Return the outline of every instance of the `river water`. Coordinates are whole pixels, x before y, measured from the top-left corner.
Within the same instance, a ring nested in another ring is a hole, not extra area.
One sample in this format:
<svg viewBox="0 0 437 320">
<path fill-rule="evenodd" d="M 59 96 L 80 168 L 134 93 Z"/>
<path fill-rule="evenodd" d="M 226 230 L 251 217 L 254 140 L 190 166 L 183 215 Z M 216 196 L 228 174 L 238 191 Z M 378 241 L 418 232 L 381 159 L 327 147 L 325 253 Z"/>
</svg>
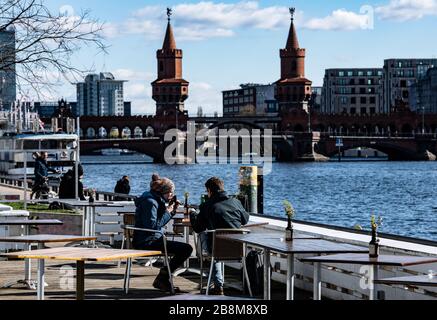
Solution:
<svg viewBox="0 0 437 320">
<path fill-rule="evenodd" d="M 264 179 L 264 210 L 266 215 L 283 216 L 282 201 L 289 200 L 297 210 L 295 219 L 353 228 L 357 223 L 366 228 L 370 225 L 370 217 L 372 213 L 383 216 L 384 222 L 380 232 L 432 240 L 437 240 L 437 162 L 419 162 L 353 161 L 355 162 L 301 163 L 274 163 L 272 172 Z M 112 192 L 116 181 L 123 175 L 131 176 L 131 194 L 138 195 L 148 189 L 152 173 L 156 172 L 175 181 L 177 198 L 182 199 L 185 191 L 190 192 L 191 203 L 198 203 L 201 195 L 204 191 L 204 182 L 212 176 L 218 176 L 224 179 L 227 192 L 237 194 L 239 181 L 238 172 L 240 165 L 186 165 L 170 166 L 147 163 L 136 163 L 135 160 L 142 160 L 138 156 L 106 157 L 82 157 L 85 171 L 84 186 Z M 124 163 L 118 163 L 122 158 Z"/>
</svg>

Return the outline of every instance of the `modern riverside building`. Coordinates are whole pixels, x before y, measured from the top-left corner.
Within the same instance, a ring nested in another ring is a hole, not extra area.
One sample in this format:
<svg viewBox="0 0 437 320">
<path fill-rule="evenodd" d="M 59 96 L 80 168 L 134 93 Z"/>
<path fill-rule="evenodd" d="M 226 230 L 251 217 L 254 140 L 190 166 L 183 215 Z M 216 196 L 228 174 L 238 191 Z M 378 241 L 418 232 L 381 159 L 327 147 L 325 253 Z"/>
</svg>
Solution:
<svg viewBox="0 0 437 320">
<path fill-rule="evenodd" d="M 77 84 L 77 111 L 80 116 L 124 116 L 124 84 L 125 80 L 116 80 L 112 73 L 105 72 L 105 73 L 86 75 L 85 82 Z"/>
<path fill-rule="evenodd" d="M 6 29 L 0 30 L 0 110 L 10 110 L 12 105 L 16 100 L 16 67 L 15 63 L 16 57 L 15 48 L 16 36 L 14 27 Z"/>
<path fill-rule="evenodd" d="M 417 81 L 417 83 L 413 84 L 411 88 L 410 103 L 411 109 L 419 113 L 437 113 L 437 67 L 428 70 L 425 76 Z"/>
<path fill-rule="evenodd" d="M 291 18 L 291 23 L 288 37 L 286 47 L 280 50 L 281 68 L 281 77 L 276 83 L 276 91 L 275 96 L 279 106 L 279 110 L 281 114 L 288 113 L 293 109 L 308 110 L 308 103 L 311 97 L 312 91 L 311 87 L 312 82 L 305 77 L 305 64 L 306 50 L 300 47 L 296 30 L 294 24 L 294 18 L 295 8 L 290 8 Z"/>
<path fill-rule="evenodd" d="M 437 67 L 437 59 L 388 59 L 384 61 L 384 113 L 390 113 L 396 105 L 396 101 L 410 102 L 411 88 L 417 81 L 426 76 L 428 69 L 435 67 Z M 416 109 L 416 106 L 410 105 L 410 109 Z"/>
<path fill-rule="evenodd" d="M 383 102 L 383 69 L 375 68 L 343 68 L 341 69 L 327 69 L 325 72 L 323 89 L 322 90 L 322 103 L 321 112 L 328 114 L 375 114 L 384 113 Z"/>
<path fill-rule="evenodd" d="M 269 84 L 265 85 L 259 84 L 242 84 L 239 89 L 223 91 L 223 116 L 238 115 L 269 115 L 276 116 L 278 112 L 277 104 L 275 98 L 275 84 Z"/>
<path fill-rule="evenodd" d="M 172 27 L 171 20 L 172 11 L 169 9 L 167 10 L 168 22 L 165 38 L 163 44 L 162 49 L 157 50 L 158 73 L 158 77 L 152 84 L 153 98 L 156 102 L 156 115 L 160 116 L 164 115 L 169 116 L 184 112 L 184 103 L 188 96 L 188 92 L 189 82 L 183 79 L 182 66 L 183 53 L 181 49 L 177 49 Z"/>
</svg>

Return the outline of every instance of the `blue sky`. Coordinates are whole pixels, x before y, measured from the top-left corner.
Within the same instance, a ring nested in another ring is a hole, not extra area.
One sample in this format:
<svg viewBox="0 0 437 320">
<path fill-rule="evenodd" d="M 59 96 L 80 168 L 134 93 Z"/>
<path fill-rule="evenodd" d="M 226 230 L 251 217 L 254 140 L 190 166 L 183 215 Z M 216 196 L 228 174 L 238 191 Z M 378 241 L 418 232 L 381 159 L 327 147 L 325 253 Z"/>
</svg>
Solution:
<svg viewBox="0 0 437 320">
<path fill-rule="evenodd" d="M 46 0 L 52 10 L 68 11 L 72 16 L 85 9 L 91 10 L 92 16 L 104 22 L 106 42 L 110 47 L 107 55 L 96 55 L 95 51 L 85 48 L 78 53 L 74 60 L 77 64 L 85 66 L 93 65 L 96 72 L 104 71 L 113 72 L 117 78 L 128 80 L 124 99 L 133 101 L 133 113 L 153 114 L 156 106 L 150 96 L 151 92 L 150 82 L 156 77 L 156 50 L 161 47 L 166 26 L 165 7 L 170 6 L 174 9 L 173 24 L 178 48 L 184 50 L 184 78 L 190 82 L 190 97 L 185 104 L 190 113 L 195 113 L 199 105 L 208 113 L 221 112 L 221 91 L 234 88 L 240 84 L 249 82 L 270 83 L 279 79 L 279 49 L 285 46 L 290 21 L 288 7 L 293 6 L 297 7 L 296 24 L 299 36 L 300 46 L 307 49 L 306 75 L 317 86 L 322 85 L 325 68 L 346 67 L 382 67 L 384 59 L 396 57 L 437 57 L 437 42 L 434 37 L 437 26 L 437 0 L 399 0 L 357 1 L 353 0 L 235 1 L 201 1 L 109 0 L 76 0 L 70 3 L 64 0 Z M 52 93 L 53 96 L 75 100 L 75 87 L 67 84 Z"/>
</svg>

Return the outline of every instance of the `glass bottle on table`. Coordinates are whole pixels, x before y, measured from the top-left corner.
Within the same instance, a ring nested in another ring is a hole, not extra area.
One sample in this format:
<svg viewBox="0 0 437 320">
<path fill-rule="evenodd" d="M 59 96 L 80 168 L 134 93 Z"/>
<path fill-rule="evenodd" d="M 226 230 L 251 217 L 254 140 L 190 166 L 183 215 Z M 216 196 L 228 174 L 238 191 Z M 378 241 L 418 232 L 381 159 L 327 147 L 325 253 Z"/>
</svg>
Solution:
<svg viewBox="0 0 437 320">
<path fill-rule="evenodd" d="M 291 217 L 292 216 L 288 215 L 288 223 L 285 231 L 286 231 L 285 241 L 289 242 L 292 241 L 293 241 L 293 227 Z"/>
<path fill-rule="evenodd" d="M 379 256 L 379 240 L 377 237 L 377 229 L 373 227 L 372 228 L 372 236 L 371 240 L 369 244 L 369 255 L 371 258 L 375 258 Z"/>
</svg>

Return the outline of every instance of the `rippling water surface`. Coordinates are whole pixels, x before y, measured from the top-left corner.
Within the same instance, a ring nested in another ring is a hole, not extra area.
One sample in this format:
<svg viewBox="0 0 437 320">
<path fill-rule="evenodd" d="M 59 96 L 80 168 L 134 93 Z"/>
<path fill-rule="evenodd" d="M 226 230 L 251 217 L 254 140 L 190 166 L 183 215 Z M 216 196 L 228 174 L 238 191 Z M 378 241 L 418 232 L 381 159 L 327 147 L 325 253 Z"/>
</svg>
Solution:
<svg viewBox="0 0 437 320">
<path fill-rule="evenodd" d="M 352 227 L 358 223 L 365 227 L 369 225 L 369 218 L 372 212 L 384 217 L 384 225 L 380 231 L 393 234 L 417 237 L 424 239 L 437 240 L 437 162 L 342 162 L 292 164 L 274 163 L 272 173 L 265 177 L 264 187 L 265 197 L 265 215 L 282 216 L 282 202 L 286 199 L 290 200 L 297 211 L 296 219 L 348 227 Z M 100 190 L 112 192 L 116 181 L 123 175 L 129 175 L 131 179 L 132 194 L 138 195 L 145 191 L 148 187 L 152 173 L 157 172 L 162 176 L 166 176 L 175 181 L 177 197 L 182 198 L 185 191 L 189 191 L 192 202 L 197 203 L 204 190 L 204 183 L 210 176 L 219 176 L 225 180 L 226 188 L 230 193 L 236 193 L 238 189 L 238 173 L 239 165 L 201 165 L 171 166 L 152 164 L 131 163 L 140 158 L 136 157 L 127 158 L 130 163 L 119 164 L 115 162 L 121 158 L 101 157 L 83 157 L 85 172 L 85 185 Z M 101 164 L 92 164 L 97 161 Z"/>
</svg>

